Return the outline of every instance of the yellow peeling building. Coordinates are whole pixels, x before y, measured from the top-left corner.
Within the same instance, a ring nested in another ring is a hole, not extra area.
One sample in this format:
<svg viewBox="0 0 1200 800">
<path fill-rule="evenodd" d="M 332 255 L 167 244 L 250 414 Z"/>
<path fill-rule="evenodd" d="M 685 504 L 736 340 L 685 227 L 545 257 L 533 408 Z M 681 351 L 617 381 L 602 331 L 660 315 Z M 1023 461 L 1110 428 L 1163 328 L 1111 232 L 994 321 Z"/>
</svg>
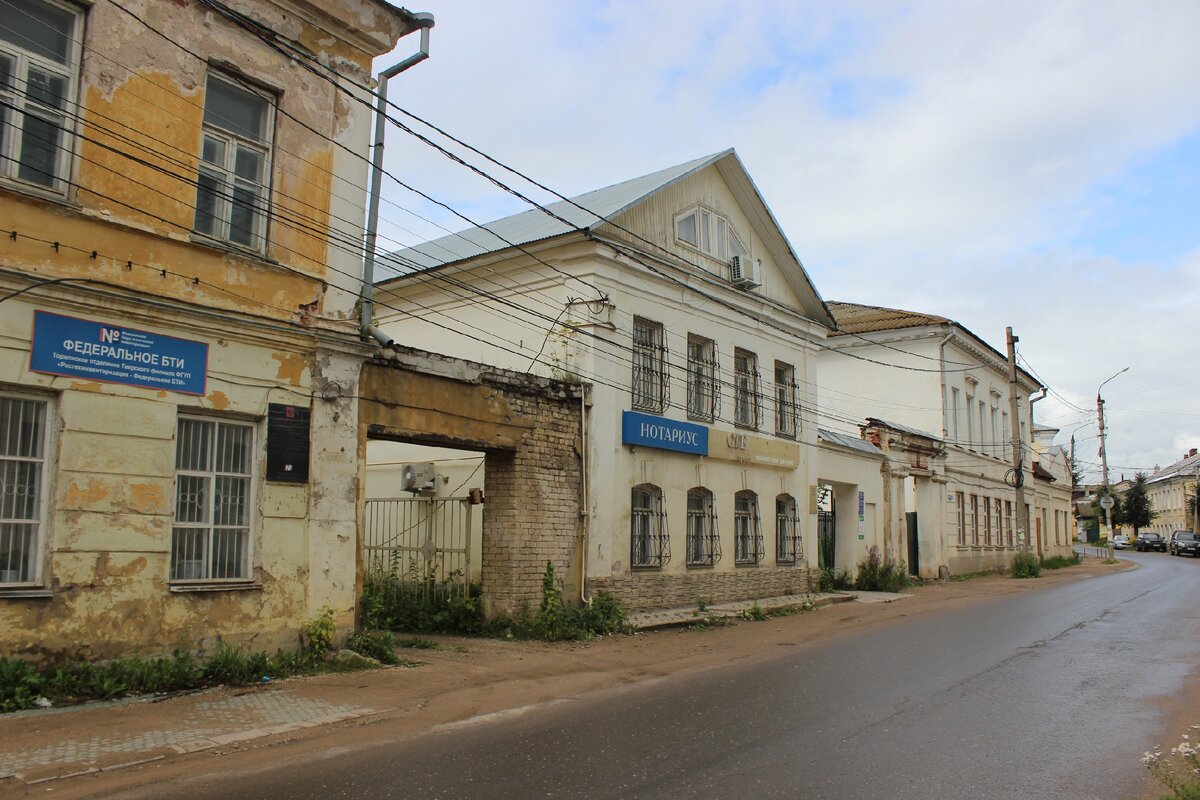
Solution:
<svg viewBox="0 0 1200 800">
<path fill-rule="evenodd" d="M 263 649 L 296 646 L 300 624 L 328 604 L 343 626 L 351 623 L 355 599 L 358 375 L 363 356 L 355 307 L 363 274 L 360 247 L 367 184 L 372 60 L 422 25 L 416 16 L 376 0 L 175 0 L 93 0 L 5 0 L 0 26 L 0 553 L 0 656 L 100 658 L 140 651 L 210 647 L 218 638 Z"/>
</svg>

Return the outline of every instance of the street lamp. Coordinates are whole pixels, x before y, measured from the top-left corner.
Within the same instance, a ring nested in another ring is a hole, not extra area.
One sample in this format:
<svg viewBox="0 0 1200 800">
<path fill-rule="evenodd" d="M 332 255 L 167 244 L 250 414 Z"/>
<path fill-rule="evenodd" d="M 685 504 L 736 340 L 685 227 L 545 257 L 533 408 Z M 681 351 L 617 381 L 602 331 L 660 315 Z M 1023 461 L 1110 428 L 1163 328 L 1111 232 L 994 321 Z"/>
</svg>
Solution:
<svg viewBox="0 0 1200 800">
<path fill-rule="evenodd" d="M 1113 506 L 1113 501 L 1108 495 L 1109 480 L 1106 453 L 1106 431 L 1104 421 L 1104 403 L 1100 391 L 1103 386 L 1121 374 L 1129 370 L 1128 365 L 1111 376 L 1100 384 L 1097 390 L 1097 405 L 1100 439 L 1100 455 L 1102 463 L 1102 482 L 1105 497 L 1101 500 L 1101 504 L 1105 509 L 1105 518 L 1106 534 L 1111 540 L 1111 528 L 1108 511 Z M 1107 507 L 1104 502 L 1108 501 Z"/>
</svg>

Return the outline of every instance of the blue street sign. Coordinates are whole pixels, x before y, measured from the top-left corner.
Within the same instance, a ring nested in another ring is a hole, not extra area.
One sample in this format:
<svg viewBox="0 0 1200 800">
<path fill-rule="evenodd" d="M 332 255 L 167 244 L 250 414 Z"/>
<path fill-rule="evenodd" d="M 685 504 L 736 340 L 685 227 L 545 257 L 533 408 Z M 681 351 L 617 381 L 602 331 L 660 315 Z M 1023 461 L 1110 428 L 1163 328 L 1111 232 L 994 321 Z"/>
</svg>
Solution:
<svg viewBox="0 0 1200 800">
<path fill-rule="evenodd" d="M 208 344 L 139 330 L 35 310 L 30 370 L 37 372 L 204 396 L 206 389 Z"/>
<path fill-rule="evenodd" d="M 701 455 L 708 455 L 708 428 L 704 426 L 631 411 L 624 411 L 622 422 L 622 444 L 648 447 Z"/>
</svg>

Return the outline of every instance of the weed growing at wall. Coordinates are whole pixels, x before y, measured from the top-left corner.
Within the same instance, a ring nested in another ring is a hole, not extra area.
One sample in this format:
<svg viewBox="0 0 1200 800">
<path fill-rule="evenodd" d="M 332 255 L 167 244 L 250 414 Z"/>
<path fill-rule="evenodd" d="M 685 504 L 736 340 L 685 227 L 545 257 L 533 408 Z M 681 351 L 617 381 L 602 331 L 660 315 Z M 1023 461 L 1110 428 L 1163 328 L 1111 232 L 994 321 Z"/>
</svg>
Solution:
<svg viewBox="0 0 1200 800">
<path fill-rule="evenodd" d="M 1031 552 L 1024 550 L 1018 552 L 1014 555 L 1010 565 L 1010 573 L 1013 578 L 1034 578 L 1039 577 L 1042 565 L 1038 557 Z"/>
<path fill-rule="evenodd" d="M 524 613 L 511 620 L 509 628 L 514 636 L 552 641 L 589 639 L 595 636 L 624 632 L 627 628 L 624 610 L 613 596 L 605 592 L 599 592 L 588 606 L 577 607 L 564 604 L 552 563 L 548 561 L 542 583 L 542 600 L 537 613 Z"/>
<path fill-rule="evenodd" d="M 334 611 L 326 604 L 320 610 L 318 616 L 305 622 L 302 628 L 304 646 L 307 651 L 316 654 L 322 654 L 331 650 L 336 629 L 334 622 Z"/>
<path fill-rule="evenodd" d="M 820 569 L 819 592 L 826 593 L 851 589 L 854 585 L 853 577 L 848 569 L 844 567 L 837 570 L 825 567 Z"/>
<path fill-rule="evenodd" d="M 897 592 L 910 585 L 911 581 L 908 575 L 905 563 L 881 558 L 878 547 L 872 546 L 869 551 L 867 557 L 858 563 L 854 588 L 863 591 Z"/>
</svg>

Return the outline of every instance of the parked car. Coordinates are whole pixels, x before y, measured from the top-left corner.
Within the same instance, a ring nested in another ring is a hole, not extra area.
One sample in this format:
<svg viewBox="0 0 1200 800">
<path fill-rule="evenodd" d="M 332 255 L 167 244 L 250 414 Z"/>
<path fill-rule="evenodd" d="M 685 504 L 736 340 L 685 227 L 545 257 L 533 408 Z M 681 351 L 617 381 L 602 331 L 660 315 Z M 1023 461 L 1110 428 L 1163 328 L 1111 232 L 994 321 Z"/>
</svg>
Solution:
<svg viewBox="0 0 1200 800">
<path fill-rule="evenodd" d="M 1176 531 L 1171 535 L 1170 547 L 1169 551 L 1171 555 L 1189 555 L 1193 557 L 1200 556 L 1200 534 L 1188 531 Z"/>
<path fill-rule="evenodd" d="M 1130 538 L 1126 535 L 1122 534 L 1118 534 L 1112 538 L 1112 545 L 1114 549 L 1120 550 L 1129 548 L 1131 544 Z"/>
<path fill-rule="evenodd" d="M 1160 534 L 1151 532 L 1145 532 L 1138 535 L 1135 541 L 1135 549 L 1140 552 L 1154 550 L 1158 550 L 1163 552 L 1167 552 L 1167 543 Z"/>
</svg>

